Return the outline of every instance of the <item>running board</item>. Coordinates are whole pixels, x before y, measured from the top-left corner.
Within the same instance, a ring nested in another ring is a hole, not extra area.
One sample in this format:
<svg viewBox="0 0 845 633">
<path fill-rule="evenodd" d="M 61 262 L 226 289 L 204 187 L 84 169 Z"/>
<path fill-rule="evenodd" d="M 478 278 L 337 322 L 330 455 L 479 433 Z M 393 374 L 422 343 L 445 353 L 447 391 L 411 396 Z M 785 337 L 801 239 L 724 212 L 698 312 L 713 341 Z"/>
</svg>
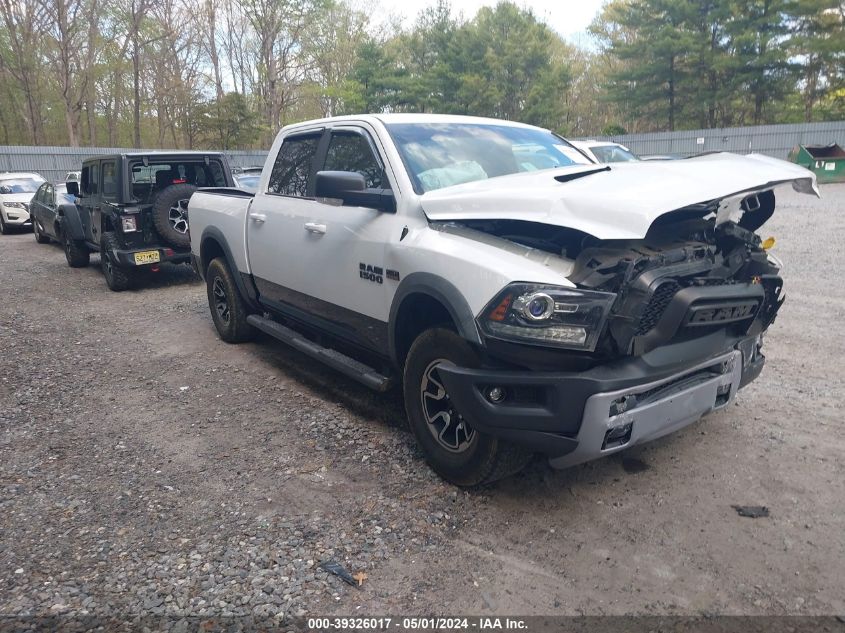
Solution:
<svg viewBox="0 0 845 633">
<path fill-rule="evenodd" d="M 382 375 L 372 368 L 335 350 L 324 347 L 306 338 L 297 332 L 269 318 L 253 314 L 247 317 L 247 322 L 261 331 L 315 359 L 372 389 L 379 392 L 386 392 L 392 385 L 392 380 L 387 376 Z"/>
</svg>

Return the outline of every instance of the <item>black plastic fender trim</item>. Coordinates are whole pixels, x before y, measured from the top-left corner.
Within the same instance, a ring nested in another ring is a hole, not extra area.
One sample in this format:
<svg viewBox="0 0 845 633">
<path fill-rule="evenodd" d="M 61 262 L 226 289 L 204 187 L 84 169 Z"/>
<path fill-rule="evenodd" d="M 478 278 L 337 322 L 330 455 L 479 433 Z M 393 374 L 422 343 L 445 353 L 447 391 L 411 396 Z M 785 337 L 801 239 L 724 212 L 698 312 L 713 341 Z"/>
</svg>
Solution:
<svg viewBox="0 0 845 633">
<path fill-rule="evenodd" d="M 233 275 L 240 294 L 252 310 L 258 311 L 262 310 L 258 302 L 258 293 L 250 274 L 241 272 L 236 265 L 232 252 L 224 235 L 217 227 L 209 226 L 204 229 L 200 242 L 200 254 L 199 269 L 200 275 L 204 280 L 207 267 L 210 262 L 202 260 L 202 249 L 208 240 L 212 240 L 218 243 L 222 249 L 228 266 Z"/>
<path fill-rule="evenodd" d="M 391 361 L 398 367 L 400 366 L 396 341 L 396 324 L 397 316 L 404 300 L 412 294 L 420 294 L 427 295 L 440 302 L 448 311 L 458 330 L 458 334 L 469 342 L 482 347 L 483 343 L 475 321 L 475 317 L 462 293 L 449 281 L 432 273 L 422 272 L 416 272 L 408 275 L 401 281 L 394 295 L 390 310 L 388 326 L 389 353 Z"/>
<path fill-rule="evenodd" d="M 79 209 L 74 205 L 60 205 L 59 209 L 60 213 L 57 217 L 59 228 L 59 233 L 58 237 L 62 239 L 64 234 L 74 240 L 87 241 L 79 215 Z"/>
</svg>

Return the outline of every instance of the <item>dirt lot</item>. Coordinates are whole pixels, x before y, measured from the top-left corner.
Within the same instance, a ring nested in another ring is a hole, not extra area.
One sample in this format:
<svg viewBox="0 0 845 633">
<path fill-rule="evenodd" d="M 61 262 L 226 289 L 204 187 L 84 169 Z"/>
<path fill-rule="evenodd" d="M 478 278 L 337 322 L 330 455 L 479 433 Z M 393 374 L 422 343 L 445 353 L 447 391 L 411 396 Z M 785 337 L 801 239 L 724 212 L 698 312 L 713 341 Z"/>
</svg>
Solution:
<svg viewBox="0 0 845 633">
<path fill-rule="evenodd" d="M 845 341 L 845 248 L 845 186 L 824 186 L 822 201 L 783 191 L 779 211 L 762 233 L 779 238 L 774 251 L 785 263 L 788 300 L 765 345 L 769 366 L 729 409 L 662 440 L 611 459 L 556 473 L 538 459 L 523 474 L 480 491 L 464 492 L 442 482 L 427 469 L 407 432 L 398 396 L 380 397 L 270 340 L 234 347 L 218 340 L 209 317 L 204 287 L 186 267 L 164 271 L 144 290 L 115 294 L 107 290 L 94 256 L 90 269 L 70 270 L 59 247 L 37 245 L 30 233 L 0 239 L 0 615 L 85 613 L 115 615 L 304 614 L 845 614 L 845 439 L 841 411 Z M 316 566 L 329 558 L 366 575 L 361 588 L 349 587 Z M 741 518 L 731 504 L 766 505 L 769 518 Z"/>
</svg>

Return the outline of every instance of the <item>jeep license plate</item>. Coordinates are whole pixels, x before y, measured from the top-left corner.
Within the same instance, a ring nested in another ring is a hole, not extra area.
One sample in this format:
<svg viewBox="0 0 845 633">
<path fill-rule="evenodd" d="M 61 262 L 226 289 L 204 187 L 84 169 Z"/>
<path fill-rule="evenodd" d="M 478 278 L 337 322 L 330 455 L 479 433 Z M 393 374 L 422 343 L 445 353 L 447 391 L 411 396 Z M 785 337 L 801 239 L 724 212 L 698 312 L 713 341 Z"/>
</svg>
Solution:
<svg viewBox="0 0 845 633">
<path fill-rule="evenodd" d="M 160 253 L 156 250 L 140 252 L 134 253 L 134 261 L 136 265 L 141 265 L 160 262 Z"/>
</svg>

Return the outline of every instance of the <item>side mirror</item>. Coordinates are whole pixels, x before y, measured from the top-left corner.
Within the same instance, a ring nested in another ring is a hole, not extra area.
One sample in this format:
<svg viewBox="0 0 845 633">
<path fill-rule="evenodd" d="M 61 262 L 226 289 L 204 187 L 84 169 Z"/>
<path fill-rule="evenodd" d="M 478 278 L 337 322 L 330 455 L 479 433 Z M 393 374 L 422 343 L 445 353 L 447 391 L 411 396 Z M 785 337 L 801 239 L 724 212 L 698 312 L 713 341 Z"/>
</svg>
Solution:
<svg viewBox="0 0 845 633">
<path fill-rule="evenodd" d="M 80 196 L 79 195 L 79 183 L 75 181 L 66 182 L 67 193 L 76 197 Z"/>
<path fill-rule="evenodd" d="M 340 200 L 344 206 L 357 206 L 376 209 L 383 212 L 396 213 L 396 201 L 391 189 L 367 189 L 364 176 L 358 172 L 336 171 L 321 171 L 316 173 L 315 184 L 315 197 Z"/>
</svg>

